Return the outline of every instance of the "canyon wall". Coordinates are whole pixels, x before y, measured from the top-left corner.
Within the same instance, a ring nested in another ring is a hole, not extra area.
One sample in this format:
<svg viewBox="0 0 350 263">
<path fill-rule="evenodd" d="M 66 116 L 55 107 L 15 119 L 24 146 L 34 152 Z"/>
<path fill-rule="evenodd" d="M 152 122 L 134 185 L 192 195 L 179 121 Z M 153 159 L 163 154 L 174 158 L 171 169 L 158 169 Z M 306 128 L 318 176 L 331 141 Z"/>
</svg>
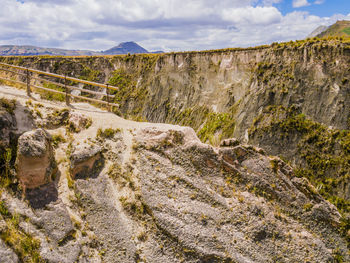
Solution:
<svg viewBox="0 0 350 263">
<path fill-rule="evenodd" d="M 242 141 L 262 147 L 270 154 L 278 155 L 299 168 L 297 174 L 309 178 L 319 191 L 345 213 L 349 213 L 350 141 L 350 44 L 343 40 L 313 40 L 292 42 L 254 48 L 159 54 L 88 57 L 1 57 L 0 61 L 95 81 L 113 84 L 119 87 L 115 100 L 120 106 L 115 112 L 127 118 L 152 122 L 160 122 L 184 125 L 193 127 L 201 140 L 216 145 L 224 138 L 235 137 Z"/>
</svg>

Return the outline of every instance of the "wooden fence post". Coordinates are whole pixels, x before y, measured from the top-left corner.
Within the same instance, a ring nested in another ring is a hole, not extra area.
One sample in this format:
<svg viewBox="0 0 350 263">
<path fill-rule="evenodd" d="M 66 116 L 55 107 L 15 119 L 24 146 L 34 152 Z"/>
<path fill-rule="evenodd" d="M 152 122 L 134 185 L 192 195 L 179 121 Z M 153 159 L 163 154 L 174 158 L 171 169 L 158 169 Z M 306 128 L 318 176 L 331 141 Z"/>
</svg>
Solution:
<svg viewBox="0 0 350 263">
<path fill-rule="evenodd" d="M 107 101 L 107 109 L 110 113 L 111 110 L 110 103 L 109 91 L 109 87 L 108 89 L 109 84 L 105 84 L 107 85 L 106 89 Z"/>
<path fill-rule="evenodd" d="M 65 98 L 66 96 L 65 100 L 66 98 L 66 105 L 69 106 L 70 104 L 70 90 L 67 84 L 66 74 L 64 77 L 64 85 L 66 94 Z"/>
<path fill-rule="evenodd" d="M 27 96 L 31 97 L 29 96 L 31 96 L 30 83 L 30 74 L 28 68 L 26 70 L 26 88 Z"/>
</svg>

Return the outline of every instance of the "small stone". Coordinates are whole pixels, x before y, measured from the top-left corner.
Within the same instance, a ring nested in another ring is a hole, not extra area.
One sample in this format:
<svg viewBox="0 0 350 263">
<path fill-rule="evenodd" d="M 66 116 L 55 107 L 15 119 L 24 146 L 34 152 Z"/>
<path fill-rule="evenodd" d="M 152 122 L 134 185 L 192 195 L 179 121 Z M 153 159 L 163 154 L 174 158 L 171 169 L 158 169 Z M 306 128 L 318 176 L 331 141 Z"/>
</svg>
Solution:
<svg viewBox="0 0 350 263">
<path fill-rule="evenodd" d="M 240 144 L 239 140 L 235 138 L 231 138 L 229 139 L 225 139 L 220 142 L 220 147 L 231 147 L 236 146 Z"/>
</svg>

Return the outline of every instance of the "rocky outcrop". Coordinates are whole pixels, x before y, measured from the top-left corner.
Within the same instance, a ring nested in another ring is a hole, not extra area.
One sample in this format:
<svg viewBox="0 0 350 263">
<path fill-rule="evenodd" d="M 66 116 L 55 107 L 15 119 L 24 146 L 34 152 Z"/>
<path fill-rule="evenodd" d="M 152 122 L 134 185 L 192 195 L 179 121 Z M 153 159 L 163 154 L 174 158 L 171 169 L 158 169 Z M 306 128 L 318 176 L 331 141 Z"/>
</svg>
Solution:
<svg viewBox="0 0 350 263">
<path fill-rule="evenodd" d="M 301 177 L 292 166 L 280 158 L 267 155 L 262 149 L 242 143 L 236 139 L 223 140 L 219 148 L 200 142 L 193 128 L 162 124 L 140 123 L 124 120 L 108 112 L 83 112 L 94 120 L 91 127 L 76 133 L 67 133 L 66 140 L 58 144 L 55 152 L 59 170 L 54 181 L 26 190 L 27 201 L 23 202 L 15 189 L 5 188 L 0 194 L 0 213 L 6 225 L 3 231 L 0 224 L 0 239 L 5 240 L 5 247 L 0 247 L 0 255 L 13 251 L 21 263 L 30 259 L 49 262 L 112 262 L 187 262 L 191 263 L 204 262 L 327 262 L 348 261 L 346 234 L 346 225 L 335 206 L 324 199 L 306 178 Z M 22 157 L 38 159 L 48 156 L 50 138 L 44 130 L 38 129 L 24 134 L 20 137 L 18 145 L 18 160 Z M 21 245 L 25 243 L 29 249 L 24 250 Z M 60 126 L 53 134 L 63 130 Z M 109 126 L 105 126 L 107 119 Z"/>
<path fill-rule="evenodd" d="M 70 164 L 71 176 L 74 178 L 83 178 L 88 176 L 93 177 L 97 174 L 99 170 L 102 166 L 103 162 L 101 153 L 102 149 L 99 145 L 83 143 L 74 147 L 74 150 L 70 156 Z"/>
<path fill-rule="evenodd" d="M 14 133 L 16 129 L 17 124 L 14 112 L 15 108 L 15 102 L 12 102 L 4 98 L 0 98 L 0 169 L 2 170 L 9 169 L 4 167 L 7 165 L 4 163 L 9 162 L 7 154 L 11 153 L 9 150 L 15 148 L 11 144 L 15 138 Z"/>
<path fill-rule="evenodd" d="M 16 254 L 9 248 L 4 243 L 0 238 L 0 259 L 2 262 L 11 263 L 16 263 L 18 262 L 18 258 Z"/>
<path fill-rule="evenodd" d="M 312 39 L 305 41 L 299 41 L 245 49 L 232 49 L 197 52 L 183 52 L 153 55 L 140 55 L 90 58 L 82 57 L 71 58 L 51 57 L 0 58 L 4 62 L 18 64 L 61 74 L 68 74 L 86 79 L 93 79 L 102 83 L 108 83 L 120 87 L 114 101 L 121 106 L 116 112 L 127 118 L 135 118 L 155 122 L 179 124 L 194 128 L 200 139 L 213 145 L 218 145 L 221 139 L 235 137 L 241 141 L 262 147 L 268 154 L 280 156 L 297 165 L 302 175 L 308 177 L 314 186 L 322 189 L 321 194 L 335 204 L 346 214 L 350 213 L 349 171 L 347 145 L 341 149 L 343 158 L 338 158 L 339 142 L 348 142 L 342 132 L 349 134 L 350 102 L 349 42 L 335 39 L 329 40 Z M 267 133 L 251 133 L 260 126 L 259 118 L 271 109 L 282 106 L 287 110 L 303 116 L 308 120 L 321 125 L 337 138 L 320 136 L 318 140 L 309 139 L 311 132 L 300 134 L 292 124 L 288 114 L 280 115 L 284 120 L 282 132 L 272 135 L 271 124 L 264 128 Z M 320 157 L 316 154 L 323 151 Z M 314 153 L 309 152 L 314 149 Z"/>
<path fill-rule="evenodd" d="M 74 112 L 71 112 L 67 121 L 68 128 L 72 131 L 75 132 L 79 132 L 84 129 L 87 128 L 91 125 L 91 119 L 88 118 L 82 114 Z"/>
<path fill-rule="evenodd" d="M 56 109 L 51 110 L 51 112 L 47 114 L 47 117 L 43 120 L 39 120 L 41 121 L 40 123 L 41 127 L 43 127 L 49 129 L 55 129 L 62 126 L 67 125 L 67 123 L 69 116 L 69 109 L 66 108 L 58 110 Z"/>
<path fill-rule="evenodd" d="M 10 132 L 14 130 L 16 126 L 16 120 L 13 114 L 10 113 L 4 109 L 1 109 L 0 107 L 0 136 L 1 140 L 0 144 L 5 147 L 8 147 L 10 142 Z"/>
<path fill-rule="evenodd" d="M 32 189 L 41 186 L 50 182 L 57 169 L 54 157 L 54 151 L 51 142 L 51 136 L 44 129 L 38 129 L 24 133 L 18 138 L 18 147 L 16 163 L 17 171 L 17 177 L 24 188 L 25 189 Z"/>
<path fill-rule="evenodd" d="M 134 177 L 140 186 L 139 194 L 144 205 L 153 218 L 158 230 L 168 237 L 172 245 L 176 247 L 186 262 L 206 261 L 211 262 L 272 262 L 276 261 L 291 262 L 309 261 L 314 262 L 325 262 L 332 261 L 334 251 L 347 251 L 346 244 L 335 228 L 340 222 L 340 215 L 335 207 L 320 196 L 312 185 L 304 178 L 297 178 L 291 167 L 278 158 L 272 158 L 262 154 L 252 146 L 240 145 L 222 148 L 215 148 L 201 143 L 198 139 L 194 139 L 194 132 L 190 130 L 168 131 L 163 132 L 155 129 L 148 129 L 140 132 L 136 139 L 136 163 L 134 167 Z M 170 253 L 170 251 L 156 250 L 153 254 L 153 260 L 162 253 Z M 146 241 L 144 254 L 150 249 L 151 241 Z M 339 246 L 334 246 L 329 236 L 336 239 Z M 157 235 L 150 234 L 149 240 Z M 180 259 L 172 259 L 173 263 Z M 345 259 L 348 255 L 343 254 Z"/>
</svg>

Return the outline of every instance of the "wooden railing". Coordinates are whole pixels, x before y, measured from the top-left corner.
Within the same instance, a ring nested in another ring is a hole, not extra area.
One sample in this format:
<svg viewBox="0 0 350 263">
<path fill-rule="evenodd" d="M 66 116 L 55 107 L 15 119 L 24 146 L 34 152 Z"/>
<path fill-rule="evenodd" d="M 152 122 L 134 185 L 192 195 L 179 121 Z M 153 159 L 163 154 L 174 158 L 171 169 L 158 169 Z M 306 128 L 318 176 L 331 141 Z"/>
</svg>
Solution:
<svg viewBox="0 0 350 263">
<path fill-rule="evenodd" d="M 118 90 L 118 88 L 114 86 L 107 84 L 103 84 L 71 77 L 48 72 L 38 70 L 4 63 L 0 63 L 0 71 L 4 71 L 21 76 L 26 80 L 25 82 L 1 77 L 0 75 L 0 80 L 2 80 L 24 85 L 26 86 L 27 95 L 31 97 L 31 87 L 39 89 L 64 95 L 65 99 L 67 105 L 70 105 L 70 98 L 76 98 L 99 103 L 107 105 L 109 112 L 112 106 L 118 107 L 118 104 L 112 103 L 111 101 L 115 96 L 110 94 L 110 90 Z M 82 83 L 88 85 L 96 87 L 105 88 L 106 93 L 96 91 L 77 87 L 68 85 L 67 81 L 78 83 Z M 64 88 L 64 92 L 57 90 L 32 84 L 30 80 L 37 80 L 41 82 L 52 84 Z M 96 99 L 73 94 L 71 94 L 71 90 L 76 90 L 87 93 L 95 95 L 101 95 L 102 99 Z M 61 83 L 39 77 L 41 75 L 43 75 L 55 78 L 65 80 Z M 38 74 L 35 77 L 33 73 Z M 103 98 L 106 97 L 106 102 Z"/>
</svg>

